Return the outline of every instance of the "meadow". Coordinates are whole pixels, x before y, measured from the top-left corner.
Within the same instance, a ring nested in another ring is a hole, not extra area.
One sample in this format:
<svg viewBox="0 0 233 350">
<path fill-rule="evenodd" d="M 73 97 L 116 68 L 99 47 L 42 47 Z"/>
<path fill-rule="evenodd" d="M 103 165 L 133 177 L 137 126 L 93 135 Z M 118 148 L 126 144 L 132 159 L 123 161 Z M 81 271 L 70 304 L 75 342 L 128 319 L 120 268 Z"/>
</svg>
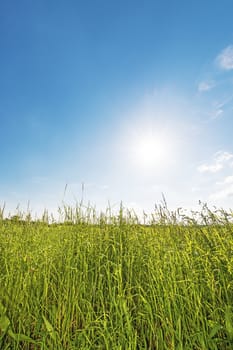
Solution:
<svg viewBox="0 0 233 350">
<path fill-rule="evenodd" d="M 77 349 L 130 350 L 156 349 L 161 350 L 202 350 L 233 349 L 233 233 L 232 214 L 220 210 L 213 213 L 204 205 L 200 213 L 191 217 L 183 216 L 178 212 L 169 212 L 165 206 L 159 206 L 153 215 L 141 222 L 134 213 L 121 207 L 118 214 L 111 214 L 110 210 L 97 215 L 94 209 L 87 208 L 82 211 L 80 207 L 72 208 L 65 206 L 60 209 L 61 218 L 60 222 L 51 221 L 46 212 L 40 220 L 33 220 L 30 215 L 17 215 L 6 218 L 1 209 L 0 214 L 0 346 L 1 350 L 32 349 L 73 350 Z"/>
</svg>

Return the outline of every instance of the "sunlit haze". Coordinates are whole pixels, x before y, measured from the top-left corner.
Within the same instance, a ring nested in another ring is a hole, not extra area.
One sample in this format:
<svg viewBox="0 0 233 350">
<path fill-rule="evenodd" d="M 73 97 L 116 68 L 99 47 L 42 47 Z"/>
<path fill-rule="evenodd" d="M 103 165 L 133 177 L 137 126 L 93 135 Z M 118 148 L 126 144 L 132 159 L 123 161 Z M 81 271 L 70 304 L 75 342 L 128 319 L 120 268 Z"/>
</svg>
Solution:
<svg viewBox="0 0 233 350">
<path fill-rule="evenodd" d="M 124 148 L 126 153 L 127 160 L 135 172 L 154 173 L 152 174 L 164 173 L 175 160 L 179 158 L 176 136 L 176 131 L 169 130 L 161 124 L 155 125 L 157 124 L 152 122 L 148 123 L 142 119 L 138 124 L 136 119 L 133 128 L 132 127 L 125 132 Z M 179 132 L 177 129 L 177 135 Z"/>
</svg>

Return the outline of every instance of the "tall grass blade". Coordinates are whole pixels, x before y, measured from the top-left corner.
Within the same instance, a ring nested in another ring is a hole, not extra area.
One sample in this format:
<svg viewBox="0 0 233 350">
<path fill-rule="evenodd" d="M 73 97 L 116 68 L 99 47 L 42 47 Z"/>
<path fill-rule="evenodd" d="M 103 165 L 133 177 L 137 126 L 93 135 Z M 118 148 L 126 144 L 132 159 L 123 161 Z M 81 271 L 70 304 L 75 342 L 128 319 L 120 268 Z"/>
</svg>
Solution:
<svg viewBox="0 0 233 350">
<path fill-rule="evenodd" d="M 57 338 L 57 336 L 56 332 L 50 322 L 46 319 L 44 315 L 41 317 L 43 318 L 46 329 L 52 339 L 56 342 Z"/>
</svg>

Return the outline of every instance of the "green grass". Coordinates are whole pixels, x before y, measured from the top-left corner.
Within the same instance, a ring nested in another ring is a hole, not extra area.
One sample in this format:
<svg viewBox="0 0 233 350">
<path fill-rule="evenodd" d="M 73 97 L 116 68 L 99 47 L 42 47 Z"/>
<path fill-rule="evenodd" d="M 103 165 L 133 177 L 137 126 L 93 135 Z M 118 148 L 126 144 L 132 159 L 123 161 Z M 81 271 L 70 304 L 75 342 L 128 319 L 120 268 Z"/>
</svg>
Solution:
<svg viewBox="0 0 233 350">
<path fill-rule="evenodd" d="M 160 221 L 152 215 L 152 225 L 140 225 L 136 217 L 129 212 L 124 214 L 122 207 L 118 216 L 110 214 L 97 216 L 94 211 L 86 210 L 85 215 L 75 208 L 63 207 L 63 224 L 47 224 L 46 220 L 33 222 L 30 216 L 21 221 L 18 215 L 9 220 L 4 219 L 2 214 L 0 222 L 0 349 L 7 349 L 88 349 L 131 350 L 156 349 L 160 350 L 171 349 L 210 349 L 233 349 L 233 226 L 230 222 L 226 213 L 222 212 L 221 218 L 207 210 L 200 215 L 203 224 L 183 217 L 183 222 L 176 222 L 175 215 L 159 208 Z"/>
</svg>

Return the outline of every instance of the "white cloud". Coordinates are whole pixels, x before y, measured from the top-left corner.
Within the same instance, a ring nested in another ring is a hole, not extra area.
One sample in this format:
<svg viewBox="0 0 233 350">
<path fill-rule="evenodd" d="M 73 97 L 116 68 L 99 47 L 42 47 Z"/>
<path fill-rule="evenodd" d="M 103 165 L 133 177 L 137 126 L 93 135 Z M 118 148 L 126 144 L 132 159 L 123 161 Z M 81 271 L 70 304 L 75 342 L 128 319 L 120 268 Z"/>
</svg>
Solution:
<svg viewBox="0 0 233 350">
<path fill-rule="evenodd" d="M 218 182 L 215 184 L 220 185 L 233 184 L 233 176 L 228 176 L 224 178 L 223 181 Z"/>
<path fill-rule="evenodd" d="M 219 151 L 215 153 L 215 158 L 217 162 L 225 163 L 232 159 L 233 159 L 233 154 L 229 152 L 225 151 Z"/>
<path fill-rule="evenodd" d="M 214 154 L 212 162 L 210 163 L 203 164 L 198 167 L 197 170 L 201 173 L 209 172 L 210 173 L 215 173 L 219 171 L 228 166 L 232 166 L 233 165 L 232 161 L 233 157 L 233 154 L 225 151 L 219 151 Z"/>
<path fill-rule="evenodd" d="M 220 68 L 224 70 L 229 70 L 233 69 L 233 45 L 230 45 L 224 49 L 218 56 L 216 60 Z"/>
<path fill-rule="evenodd" d="M 229 184 L 233 184 L 233 176 L 228 176 L 224 179 L 224 183 Z"/>
<path fill-rule="evenodd" d="M 214 193 L 210 195 L 210 199 L 213 200 L 217 200 L 226 199 L 230 197 L 233 197 L 233 184 L 230 186 L 222 189 L 222 190 L 214 192 Z"/>
<path fill-rule="evenodd" d="M 210 90 L 216 86 L 216 83 L 213 81 L 203 81 L 199 83 L 198 87 L 198 91 L 201 92 L 205 92 Z"/>
<path fill-rule="evenodd" d="M 213 193 L 210 195 L 210 199 L 217 200 L 226 199 L 232 197 L 233 197 L 233 177 L 231 174 L 230 176 L 226 176 L 223 180 L 216 183 L 217 187 L 218 185 L 218 190 Z"/>
<path fill-rule="evenodd" d="M 215 173 L 217 172 L 223 168 L 222 164 L 202 164 L 202 165 L 198 167 L 198 171 L 202 173 L 206 172 Z"/>
<path fill-rule="evenodd" d="M 230 176 L 226 176 L 223 180 L 216 183 L 219 189 L 210 195 L 210 199 L 218 200 L 221 199 L 226 199 L 233 196 L 233 177 L 231 174 Z"/>
</svg>

